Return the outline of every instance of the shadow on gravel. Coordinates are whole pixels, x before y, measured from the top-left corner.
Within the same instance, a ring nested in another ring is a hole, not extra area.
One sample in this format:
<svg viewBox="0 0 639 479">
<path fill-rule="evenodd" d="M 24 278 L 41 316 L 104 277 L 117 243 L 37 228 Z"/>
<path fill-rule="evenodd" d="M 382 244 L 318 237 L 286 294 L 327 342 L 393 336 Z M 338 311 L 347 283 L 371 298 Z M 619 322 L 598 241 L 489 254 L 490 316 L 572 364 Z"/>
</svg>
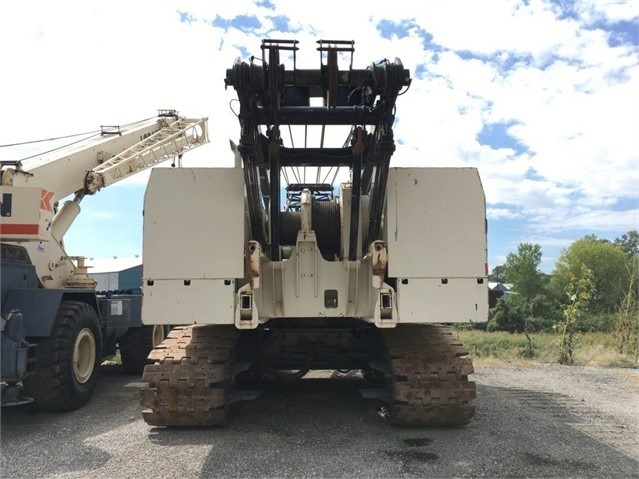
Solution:
<svg viewBox="0 0 639 479">
<path fill-rule="evenodd" d="M 310 378 L 295 382 L 265 381 L 261 386 L 262 395 L 253 402 L 246 403 L 238 410 L 229 426 L 215 429 L 153 429 L 148 437 L 155 445 L 168 448 L 179 445 L 212 445 L 202 466 L 200 477 L 309 477 L 495 477 L 579 477 L 590 478 L 613 477 L 638 477 L 639 464 L 630 457 L 575 427 L 583 415 L 560 395 L 537 393 L 526 390 L 478 386 L 477 413 L 474 421 L 465 428 L 402 428 L 391 425 L 380 412 L 380 402 L 362 399 L 358 391 L 367 384 L 361 378 L 338 375 L 333 378 Z"/>
<path fill-rule="evenodd" d="M 233 404 L 230 424 L 224 427 L 200 428 L 196 427 L 168 428 L 151 428 L 149 438 L 155 445 L 168 446 L 182 442 L 185 436 L 191 437 L 196 443 L 211 442 L 211 437 L 220 438 L 234 437 L 243 431 L 256 437 L 252 447 L 262 443 L 259 439 L 267 437 L 277 437 L 285 443 L 291 441 L 295 444 L 325 444 L 327 439 L 322 433 L 325 429 L 325 425 L 338 422 L 342 425 L 348 424 L 355 416 L 361 423 L 365 420 L 372 424 L 385 425 L 386 421 L 380 411 L 383 403 L 372 400 L 364 400 L 359 393 L 360 388 L 367 387 L 367 383 L 360 377 L 337 374 L 332 378 L 305 378 L 295 381 L 268 379 L 261 381 L 257 387 L 260 391 L 260 396 L 253 401 Z M 333 434 L 331 440 L 339 439 L 339 434 Z"/>
<path fill-rule="evenodd" d="M 531 391 L 525 389 L 478 386 L 477 413 L 473 422 L 463 428 L 402 428 L 391 425 L 380 412 L 380 402 L 362 399 L 359 390 L 367 384 L 360 376 L 336 374 L 334 378 L 314 377 L 291 383 L 266 381 L 261 384 L 262 396 L 239 407 L 229 425 L 223 428 L 153 428 L 143 423 L 139 401 L 140 378 L 121 374 L 114 367 L 105 371 L 92 400 L 85 408 L 70 413 L 56 414 L 39 413 L 26 406 L 2 410 L 1 449 L 2 478 L 67 477 L 129 477 L 130 471 L 144 472 L 144 477 L 165 477 L 173 471 L 182 471 L 181 477 L 223 478 L 236 477 L 301 477 L 378 478 L 456 477 L 526 478 L 530 477 L 639 478 L 639 450 L 623 452 L 623 447 L 632 448 L 615 424 L 562 395 Z"/>
<path fill-rule="evenodd" d="M 333 378 L 306 378 L 293 382 L 269 379 L 260 383 L 261 395 L 254 401 L 245 403 L 235 412 L 231 424 L 225 428 L 164 430 L 158 427 L 151 431 L 149 438 L 156 445 L 169 448 L 189 440 L 191 444 L 213 444 L 202 466 L 200 477 L 305 477 L 312 475 L 319 477 L 396 477 L 407 467 L 419 471 L 422 463 L 435 460 L 438 455 L 425 449 L 431 440 L 423 435 L 423 431 L 410 428 L 393 429 L 392 437 L 388 437 L 390 426 L 380 411 L 381 402 L 362 399 L 358 389 L 369 386 L 360 376 L 335 374 Z M 371 458 L 381 459 L 380 467 L 375 474 L 371 469 Z"/>
</svg>

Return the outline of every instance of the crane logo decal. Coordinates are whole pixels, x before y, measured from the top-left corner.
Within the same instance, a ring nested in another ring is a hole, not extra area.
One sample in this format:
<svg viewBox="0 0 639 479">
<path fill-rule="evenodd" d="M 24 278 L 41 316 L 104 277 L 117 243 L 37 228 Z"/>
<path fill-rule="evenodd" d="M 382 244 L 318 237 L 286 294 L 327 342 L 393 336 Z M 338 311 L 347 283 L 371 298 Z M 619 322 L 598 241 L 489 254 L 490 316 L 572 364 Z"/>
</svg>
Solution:
<svg viewBox="0 0 639 479">
<path fill-rule="evenodd" d="M 46 190 L 43 189 L 41 192 L 40 207 L 40 209 L 51 212 L 53 209 L 51 202 L 52 199 L 54 194 L 53 192 Z"/>
<path fill-rule="evenodd" d="M 140 141 L 144 141 L 146 139 L 150 137 L 159 131 L 159 129 L 155 129 L 155 130 L 145 133 L 142 135 L 140 135 Z"/>
</svg>

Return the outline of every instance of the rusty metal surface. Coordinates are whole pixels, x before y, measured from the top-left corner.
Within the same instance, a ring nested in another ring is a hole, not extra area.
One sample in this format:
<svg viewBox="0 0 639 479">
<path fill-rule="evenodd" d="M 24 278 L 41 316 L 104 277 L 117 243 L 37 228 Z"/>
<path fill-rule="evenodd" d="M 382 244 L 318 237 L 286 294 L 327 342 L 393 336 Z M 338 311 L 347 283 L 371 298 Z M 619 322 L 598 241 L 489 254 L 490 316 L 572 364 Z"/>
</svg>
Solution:
<svg viewBox="0 0 639 479">
<path fill-rule="evenodd" d="M 410 426 L 461 426 L 471 421 L 475 412 L 475 407 L 472 403 L 476 396 L 476 384 L 467 379 L 474 371 L 471 359 L 464 357 L 468 352 L 446 327 L 431 325 L 400 325 L 396 328 L 383 331 L 392 373 L 391 395 L 392 393 L 391 418 L 395 424 Z"/>
<path fill-rule="evenodd" d="M 380 289 L 384 283 L 388 261 L 388 250 L 385 242 L 378 240 L 371 243 L 369 250 L 372 262 L 373 287 Z"/>
<path fill-rule="evenodd" d="M 383 278 L 385 274 L 388 261 L 388 251 L 385 242 L 377 240 L 379 241 L 374 241 L 371 245 L 370 252 L 372 259 L 372 266 L 373 274 L 380 276 Z"/>
<path fill-rule="evenodd" d="M 164 341 L 153 350 L 148 357 L 156 363 L 146 366 L 141 380 L 147 384 L 140 390 L 140 402 L 144 408 L 143 417 L 148 424 L 156 426 L 214 426 L 227 424 L 228 420 L 226 405 L 227 383 L 229 366 L 232 359 L 232 351 L 237 341 L 238 333 L 232 326 L 193 325 L 173 329 Z"/>
<path fill-rule="evenodd" d="M 249 281 L 251 290 L 254 290 L 260 287 L 260 278 L 261 274 L 260 263 L 260 257 L 261 251 L 259 243 L 255 241 L 249 241 L 245 248 L 245 276 Z"/>
</svg>

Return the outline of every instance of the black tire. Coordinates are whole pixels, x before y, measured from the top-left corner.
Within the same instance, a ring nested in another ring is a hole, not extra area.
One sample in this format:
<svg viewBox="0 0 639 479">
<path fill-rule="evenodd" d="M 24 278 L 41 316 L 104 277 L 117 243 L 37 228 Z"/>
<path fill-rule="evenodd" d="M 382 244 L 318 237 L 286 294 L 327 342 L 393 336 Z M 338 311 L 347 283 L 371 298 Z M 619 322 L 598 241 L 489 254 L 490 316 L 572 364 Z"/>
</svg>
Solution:
<svg viewBox="0 0 639 479">
<path fill-rule="evenodd" d="M 166 336 L 166 331 L 164 327 L 159 324 L 154 326 L 147 326 L 130 328 L 124 336 L 119 339 L 119 345 L 122 364 L 125 373 L 132 375 L 142 375 L 144 368 L 149 362 L 147 358 L 153 348 L 159 344 Z"/>
<path fill-rule="evenodd" d="M 60 305 L 50 337 L 37 342 L 36 372 L 23 381 L 25 394 L 34 400 L 33 405 L 40 409 L 53 412 L 77 410 L 86 404 L 95 390 L 100 372 L 100 366 L 102 358 L 102 337 L 99 318 L 95 310 L 87 304 L 79 301 L 63 301 Z"/>
</svg>

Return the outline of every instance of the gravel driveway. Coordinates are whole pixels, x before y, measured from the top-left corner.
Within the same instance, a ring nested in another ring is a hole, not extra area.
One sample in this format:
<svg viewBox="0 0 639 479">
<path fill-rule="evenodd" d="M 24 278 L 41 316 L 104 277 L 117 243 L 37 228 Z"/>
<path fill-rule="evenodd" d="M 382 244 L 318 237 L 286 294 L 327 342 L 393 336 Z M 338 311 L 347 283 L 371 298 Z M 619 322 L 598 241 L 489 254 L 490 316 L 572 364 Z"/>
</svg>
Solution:
<svg viewBox="0 0 639 479">
<path fill-rule="evenodd" d="M 357 391 L 366 384 L 356 374 L 322 373 L 291 384 L 266 383 L 260 398 L 241 407 L 231 425 L 222 429 L 167 429 L 149 427 L 142 420 L 138 398 L 139 378 L 122 374 L 117 368 L 105 368 L 96 394 L 87 407 L 67 414 L 40 413 L 27 406 L 2 409 L 1 428 L 1 478 L 109 478 L 310 477 L 330 478 L 475 477 L 639 478 L 639 373 L 636 369 L 598 368 L 552 365 L 478 366 L 472 378 L 478 383 L 477 416 L 468 427 L 456 429 L 430 429 L 400 428 L 388 424 L 377 402 L 363 399 Z"/>
</svg>

